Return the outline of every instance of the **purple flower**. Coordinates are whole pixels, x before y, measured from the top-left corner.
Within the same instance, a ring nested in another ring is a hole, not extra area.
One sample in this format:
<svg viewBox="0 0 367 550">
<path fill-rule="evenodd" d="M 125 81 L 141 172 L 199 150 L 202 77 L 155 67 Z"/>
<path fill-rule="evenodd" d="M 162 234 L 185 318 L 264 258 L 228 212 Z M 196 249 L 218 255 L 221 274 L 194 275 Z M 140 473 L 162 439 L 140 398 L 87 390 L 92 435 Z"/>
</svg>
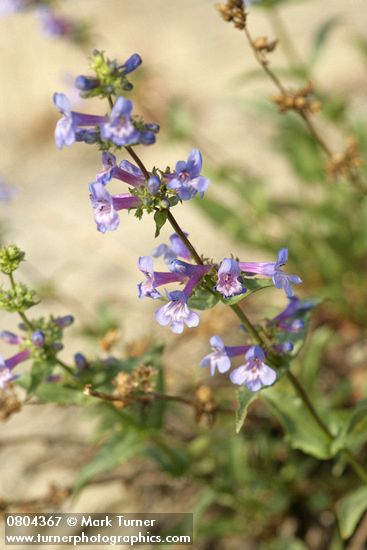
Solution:
<svg viewBox="0 0 367 550">
<path fill-rule="evenodd" d="M 276 373 L 274 370 L 264 363 L 265 357 L 263 350 L 258 346 L 252 346 L 247 352 L 245 356 L 246 360 L 245 364 L 233 370 L 230 374 L 230 379 L 234 384 L 245 385 L 251 391 L 256 391 L 260 390 L 262 386 L 269 386 L 273 384 L 276 379 Z"/>
<path fill-rule="evenodd" d="M 82 75 L 78 75 L 75 80 L 74 84 L 77 89 L 81 91 L 88 91 L 93 89 L 99 86 L 100 83 L 98 79 L 94 77 L 89 77 Z"/>
<path fill-rule="evenodd" d="M 174 333 L 179 334 L 183 332 L 185 323 L 189 328 L 198 326 L 200 320 L 198 314 L 190 310 L 187 304 L 187 295 L 182 291 L 175 291 L 168 294 L 170 302 L 157 310 L 155 316 L 158 323 L 163 326 L 169 325 L 171 329 Z"/>
<path fill-rule="evenodd" d="M 0 389 L 5 390 L 10 382 L 14 380 L 19 377 L 19 375 L 15 375 L 11 372 L 18 364 L 28 359 L 30 355 L 30 350 L 24 350 L 5 360 L 1 355 L 0 357 Z"/>
<path fill-rule="evenodd" d="M 218 282 L 215 288 L 220 293 L 226 298 L 238 295 L 246 292 L 246 288 L 244 287 L 239 279 L 241 272 L 238 262 L 232 259 L 225 258 L 222 262 L 220 267 L 218 271 Z"/>
<path fill-rule="evenodd" d="M 0 338 L 5 342 L 8 344 L 13 345 L 18 345 L 21 343 L 22 339 L 17 335 L 16 334 L 5 330 L 0 332 Z"/>
<path fill-rule="evenodd" d="M 193 149 L 190 154 L 186 162 L 182 161 L 177 161 L 175 172 L 172 174 L 165 174 L 165 176 L 169 181 L 167 187 L 176 191 L 181 200 L 188 200 L 194 197 L 198 192 L 202 198 L 209 185 L 209 180 L 201 176 L 200 174 L 202 167 L 202 157 L 200 151 L 197 149 Z"/>
<path fill-rule="evenodd" d="M 201 367 L 205 367 L 210 366 L 211 370 L 211 375 L 215 375 L 216 367 L 220 373 L 228 371 L 231 366 L 230 358 L 245 354 L 252 346 L 247 345 L 237 346 L 225 346 L 222 340 L 219 336 L 214 336 L 210 338 L 210 343 L 213 349 L 213 352 L 204 357 L 200 364 Z"/>
<path fill-rule="evenodd" d="M 151 195 L 155 195 L 159 190 L 161 185 L 161 182 L 157 175 L 151 175 L 147 183 L 148 189 Z"/>
<path fill-rule="evenodd" d="M 76 135 L 81 131 L 80 126 L 97 126 L 106 121 L 106 117 L 79 113 L 71 111 L 71 106 L 67 97 L 61 93 L 55 93 L 53 97 L 53 101 L 55 105 L 64 116 L 57 122 L 55 132 L 55 141 L 57 148 L 61 149 L 64 146 L 71 146 L 77 139 L 82 141 L 82 134 Z"/>
<path fill-rule="evenodd" d="M 64 328 L 69 326 L 74 323 L 74 317 L 71 315 L 64 315 L 66 316 L 58 317 L 53 319 L 54 323 L 59 327 L 63 329 Z"/>
<path fill-rule="evenodd" d="M 38 8 L 38 15 L 40 19 L 44 33 L 49 36 L 54 37 L 58 37 L 71 36 L 75 31 L 75 23 L 71 20 L 57 15 L 50 9 L 44 6 Z"/>
<path fill-rule="evenodd" d="M 148 256 L 139 257 L 138 264 L 139 270 L 145 275 L 146 279 L 144 282 L 138 284 L 138 294 L 139 298 L 149 297 L 155 299 L 161 297 L 161 295 L 157 289 L 157 287 L 174 282 L 182 282 L 186 280 L 187 276 L 181 274 L 171 273 L 154 272 L 152 259 Z"/>
<path fill-rule="evenodd" d="M 89 366 L 88 360 L 86 358 L 83 353 L 77 352 L 78 353 L 74 354 L 74 363 L 77 369 L 80 371 L 87 369 Z"/>
<path fill-rule="evenodd" d="M 287 332 L 297 332 L 305 327 L 305 323 L 303 319 L 297 319 L 297 316 L 302 314 L 314 308 L 315 304 L 311 301 L 305 302 L 301 302 L 299 298 L 295 296 L 288 297 L 289 302 L 285 309 L 282 312 L 272 319 L 268 321 L 268 326 L 274 326 L 279 329 L 283 330 Z"/>
<path fill-rule="evenodd" d="M 118 179 L 134 187 L 139 187 L 145 184 L 145 177 L 141 170 L 126 160 L 121 162 L 119 166 L 116 165 L 116 156 L 108 152 L 102 152 L 102 162 L 103 170 L 96 175 L 96 181 L 105 185 L 113 178 Z"/>
<path fill-rule="evenodd" d="M 189 260 L 190 258 L 190 253 L 189 251 L 181 239 L 177 234 L 170 235 L 171 246 L 165 244 L 161 244 L 152 251 L 152 257 L 158 257 L 162 255 L 164 260 L 167 265 L 170 265 L 173 260 L 179 257 Z M 188 235 L 186 232 L 185 234 L 187 237 Z"/>
<path fill-rule="evenodd" d="M 283 248 L 279 250 L 276 262 L 239 262 L 240 269 L 244 272 L 249 273 L 259 274 L 273 279 L 273 282 L 276 288 L 283 289 L 288 297 L 293 296 L 293 290 L 291 284 L 299 284 L 303 281 L 296 275 L 288 275 L 280 268 L 288 262 L 288 248 Z"/>
<path fill-rule="evenodd" d="M 135 144 L 139 141 L 139 133 L 132 123 L 131 114 L 133 106 L 131 101 L 120 96 L 116 101 L 111 112 L 110 120 L 101 126 L 101 138 L 106 141 L 111 141 L 118 146 L 123 146 Z"/>
<path fill-rule="evenodd" d="M 210 372 L 212 376 L 215 374 L 216 369 L 221 373 L 227 372 L 231 366 L 231 362 L 226 351 L 226 349 L 222 340 L 219 336 L 214 336 L 210 338 L 210 343 L 212 347 L 213 352 L 205 356 L 200 363 L 200 367 L 210 367 Z"/>
<path fill-rule="evenodd" d="M 117 211 L 123 209 L 128 209 L 136 207 L 141 203 L 140 198 L 127 194 L 117 195 L 111 196 L 103 184 L 98 182 L 95 182 L 89 185 L 90 194 L 90 198 L 94 212 L 94 215 L 97 226 L 97 230 L 103 233 L 109 231 L 116 230 L 119 225 L 119 217 Z"/>
<path fill-rule="evenodd" d="M 38 330 L 34 331 L 31 338 L 33 343 L 36 347 L 43 347 L 45 343 L 45 335 L 41 330 L 37 329 Z"/>
<path fill-rule="evenodd" d="M 2 0 L 2 3 L 0 7 L 0 15 L 5 15 L 16 12 L 23 11 L 35 4 L 35 0 Z"/>
<path fill-rule="evenodd" d="M 139 54 L 135 53 L 129 57 L 121 67 L 123 68 L 123 74 L 125 75 L 130 73 L 137 69 L 141 64 L 142 60 Z"/>
<path fill-rule="evenodd" d="M 20 376 L 18 375 L 13 375 L 12 370 L 5 366 L 4 362 L 1 357 L 0 362 L 0 390 L 5 390 L 8 386 L 9 383 L 13 381 Z"/>
</svg>

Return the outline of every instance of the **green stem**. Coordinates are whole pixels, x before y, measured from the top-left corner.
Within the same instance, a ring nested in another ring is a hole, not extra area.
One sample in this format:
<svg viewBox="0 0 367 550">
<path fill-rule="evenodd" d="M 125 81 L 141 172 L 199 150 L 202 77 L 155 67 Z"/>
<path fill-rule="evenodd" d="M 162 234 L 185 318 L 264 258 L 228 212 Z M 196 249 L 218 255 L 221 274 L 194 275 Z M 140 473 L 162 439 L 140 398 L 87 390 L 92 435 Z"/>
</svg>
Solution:
<svg viewBox="0 0 367 550">
<path fill-rule="evenodd" d="M 173 215 L 170 210 L 167 210 L 167 218 L 176 233 L 184 243 L 190 252 L 192 257 L 198 265 L 204 265 L 204 263 L 194 247 L 190 241 L 187 237 L 184 231 L 183 231 Z"/>
<path fill-rule="evenodd" d="M 27 317 L 24 312 L 19 311 L 17 312 L 26 326 L 32 331 L 34 331 L 34 328 L 31 322 Z M 16 291 L 16 286 L 14 278 L 13 273 L 9 273 L 9 278 L 11 286 L 14 292 Z"/>
<path fill-rule="evenodd" d="M 146 179 L 148 179 L 150 176 L 148 171 L 138 155 L 135 153 L 134 149 L 130 146 L 125 146 L 125 148 L 138 165 L 139 167 L 143 173 Z"/>
</svg>

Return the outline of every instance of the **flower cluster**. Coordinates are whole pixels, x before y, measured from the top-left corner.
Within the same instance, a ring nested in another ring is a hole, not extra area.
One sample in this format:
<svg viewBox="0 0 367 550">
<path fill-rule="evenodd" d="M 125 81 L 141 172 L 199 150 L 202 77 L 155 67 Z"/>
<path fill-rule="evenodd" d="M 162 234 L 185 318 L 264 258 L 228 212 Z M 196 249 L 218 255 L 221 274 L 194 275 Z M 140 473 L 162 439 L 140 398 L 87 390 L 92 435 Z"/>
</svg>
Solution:
<svg viewBox="0 0 367 550">
<path fill-rule="evenodd" d="M 123 64 L 107 59 L 99 50 L 93 50 L 90 66 L 95 74 L 91 76 L 79 75 L 74 83 L 83 97 L 107 97 L 112 105 L 110 115 L 97 115 L 73 111 L 68 98 L 62 93 L 54 93 L 53 102 L 63 116 L 56 124 L 55 135 L 56 146 L 60 149 L 78 142 L 89 144 L 97 144 L 102 150 L 102 169 L 89 186 L 89 192 L 98 232 L 104 233 L 118 228 L 119 222 L 118 211 L 124 209 L 135 209 L 137 218 L 141 218 L 143 211 L 155 212 L 158 231 L 166 219 L 167 209 L 175 206 L 178 202 L 190 200 L 198 194 L 202 198 L 210 183 L 208 179 L 201 175 L 202 165 L 202 157 L 199 149 L 193 149 L 186 160 L 177 161 L 174 171 L 169 168 L 164 170 L 154 169 L 150 172 L 124 159 L 118 164 L 114 151 L 124 149 L 131 152 L 131 146 L 144 145 L 153 145 L 160 126 L 155 123 L 146 123 L 139 117 L 132 114 L 134 103 L 123 95 L 134 87 L 126 76 L 139 67 L 142 61 L 138 54 L 132 54 Z M 111 195 L 105 186 L 114 178 L 128 184 L 128 193 Z M 117 99 L 112 103 L 112 95 L 117 95 Z M 163 221 L 157 221 L 160 214 Z"/>
<path fill-rule="evenodd" d="M 265 363 L 265 354 L 261 347 L 255 345 L 229 346 L 225 346 L 222 340 L 219 336 L 213 336 L 210 341 L 213 351 L 204 357 L 200 364 L 201 367 L 209 367 L 212 377 L 215 373 L 217 369 L 220 374 L 227 372 L 231 369 L 231 358 L 243 355 L 245 356 L 245 363 L 231 371 L 230 376 L 231 382 L 238 385 L 246 385 L 249 390 L 254 391 L 258 391 L 263 386 L 270 386 L 276 381 L 276 372 Z"/>
<path fill-rule="evenodd" d="M 74 318 L 70 315 L 66 315 L 61 317 L 51 317 L 48 321 L 42 318 L 32 323 L 32 330 L 25 323 L 20 323 L 19 327 L 23 334 L 16 334 L 7 330 L 0 331 L 0 339 L 10 345 L 19 347 L 19 352 L 7 359 L 0 356 L 0 389 L 5 390 L 9 383 L 20 376 L 13 373 L 13 369 L 20 363 L 30 359 L 37 361 L 51 362 L 57 353 L 63 348 L 62 339 L 62 334 L 63 330 L 74 322 Z"/>
<path fill-rule="evenodd" d="M 160 244 L 152 252 L 153 259 L 162 257 L 169 270 L 155 272 L 152 256 L 140 256 L 137 266 L 145 278 L 138 286 L 138 297 L 164 301 L 154 314 L 159 325 L 167 326 L 176 334 L 182 333 L 185 327 L 197 327 L 201 319 L 194 309 L 208 309 L 219 301 L 232 307 L 255 290 L 268 286 L 266 279 L 271 280 L 275 287 L 284 291 L 289 300 L 288 308 L 261 328 L 268 336 L 271 352 L 277 354 L 286 354 L 293 350 L 292 339 L 284 337 L 302 327 L 298 316 L 302 307 L 293 293 L 293 286 L 301 283 L 300 276 L 287 274 L 283 269 L 288 260 L 288 248 L 281 248 L 274 262 L 245 262 L 233 257 L 226 257 L 219 264 L 199 256 L 171 213 L 171 208 L 196 196 L 203 197 L 211 182 L 202 174 L 202 155 L 198 149 L 193 149 L 185 160 L 179 160 L 173 169 L 168 167 L 163 170 L 155 167 L 148 171 L 135 150 L 136 146 L 154 144 L 159 127 L 156 123 L 146 123 L 133 114 L 133 102 L 124 96 L 134 87 L 126 77 L 139 67 L 142 61 L 138 54 L 133 54 L 123 64 L 107 59 L 101 51 L 93 50 L 90 66 L 94 74 L 78 76 L 75 83 L 84 98 L 100 97 L 108 99 L 111 110 L 110 114 L 96 115 L 74 112 L 66 96 L 59 93 L 54 94 L 54 102 L 63 116 L 56 125 L 55 138 L 57 147 L 69 146 L 78 141 L 98 145 L 102 151 L 102 168 L 89 185 L 90 198 L 98 231 L 105 233 L 117 229 L 120 223 L 119 210 L 135 210 L 135 215 L 140 219 L 144 211 L 154 215 L 157 236 L 168 219 L 176 232 L 170 238 L 170 244 Z M 203 360 L 202 366 L 210 364 L 211 372 L 226 372 L 231 368 L 230 357 L 240 354 L 245 355 L 245 363 L 231 372 L 230 379 L 235 384 L 245 384 L 252 392 L 273 383 L 276 377 L 275 371 L 265 363 L 268 347 L 265 351 L 258 345 L 226 347 L 217 335 L 211 341 L 214 351 Z M 123 194 L 110 194 L 108 187 L 113 178 L 127 185 Z M 125 160 L 117 161 L 116 151 L 125 151 L 135 163 Z M 244 12 L 244 3 L 228 2 L 233 10 Z M 167 285 L 176 285 L 167 291 Z"/>
<path fill-rule="evenodd" d="M 139 298 L 147 297 L 155 299 L 163 298 L 157 288 L 170 283 L 187 284 L 182 291 L 166 292 L 169 303 L 158 310 L 155 317 L 160 325 L 169 325 L 174 332 L 182 332 L 184 328 L 184 323 L 189 327 L 197 326 L 199 322 L 199 316 L 189 309 L 187 302 L 191 295 L 201 286 L 203 290 L 217 294 L 224 302 L 230 298 L 246 294 L 247 290 L 244 283 L 245 279 L 242 274 L 250 275 L 254 274 L 273 279 L 276 288 L 282 288 L 288 297 L 293 295 L 292 283 L 297 284 L 302 281 L 297 275 L 288 275 L 280 268 L 286 263 L 288 255 L 287 249 L 280 249 L 276 262 L 270 263 L 248 262 L 240 262 L 226 257 L 219 266 L 211 263 L 200 265 L 192 265 L 177 258 L 190 259 L 190 254 L 184 243 L 176 233 L 170 236 L 171 246 L 163 243 L 154 249 L 152 254 L 155 258 L 163 255 L 165 261 L 168 265 L 169 272 L 158 272 L 154 271 L 152 259 L 148 256 L 139 258 L 138 267 L 145 276 L 146 280 L 138 285 Z"/>
</svg>

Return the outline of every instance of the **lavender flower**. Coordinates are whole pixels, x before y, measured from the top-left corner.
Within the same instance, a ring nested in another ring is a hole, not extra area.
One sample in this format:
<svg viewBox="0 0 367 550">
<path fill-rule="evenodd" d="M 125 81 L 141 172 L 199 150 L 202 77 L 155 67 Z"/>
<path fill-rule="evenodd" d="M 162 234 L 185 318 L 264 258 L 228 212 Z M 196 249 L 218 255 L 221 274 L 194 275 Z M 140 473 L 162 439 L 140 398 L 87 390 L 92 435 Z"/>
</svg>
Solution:
<svg viewBox="0 0 367 550">
<path fill-rule="evenodd" d="M 141 64 L 142 60 L 139 54 L 135 53 L 129 57 L 121 67 L 123 70 L 123 74 L 125 75 L 130 73 L 137 69 Z"/>
<path fill-rule="evenodd" d="M 181 239 L 177 234 L 172 234 L 169 238 L 171 242 L 171 246 L 166 244 L 162 244 L 155 248 L 152 252 L 152 257 L 158 257 L 162 255 L 164 260 L 167 265 L 170 265 L 173 260 L 179 257 L 189 260 L 190 258 L 190 253 L 189 251 Z M 188 233 L 185 233 L 185 236 L 188 236 Z"/>
<path fill-rule="evenodd" d="M 59 327 L 63 329 L 69 326 L 74 323 L 74 317 L 71 315 L 64 315 L 66 316 L 58 317 L 53 319 L 54 323 Z"/>
<path fill-rule="evenodd" d="M 139 257 L 138 264 L 139 270 L 145 275 L 146 279 L 144 282 L 138 284 L 138 294 L 139 298 L 148 297 L 156 299 L 162 296 L 157 289 L 157 287 L 174 282 L 182 282 L 188 279 L 186 275 L 175 273 L 154 272 L 152 259 L 148 256 Z"/>
<path fill-rule="evenodd" d="M 31 338 L 33 343 L 35 346 L 40 348 L 44 346 L 45 342 L 45 335 L 41 330 L 37 329 L 38 330 L 34 331 Z"/>
<path fill-rule="evenodd" d="M 67 97 L 61 93 L 55 93 L 53 97 L 53 101 L 55 105 L 64 116 L 57 122 L 55 132 L 55 141 L 57 148 L 61 149 L 64 146 L 71 146 L 77 139 L 85 141 L 80 133 L 78 136 L 79 126 L 85 126 L 90 127 L 97 126 L 103 123 L 107 120 L 106 117 L 97 116 L 97 115 L 84 114 L 71 111 L 71 106 Z"/>
<path fill-rule="evenodd" d="M 226 351 L 226 349 L 222 340 L 219 336 L 214 336 L 210 338 L 210 343 L 212 347 L 213 352 L 205 356 L 200 363 L 200 367 L 204 368 L 209 366 L 212 377 L 215 373 L 216 369 L 221 373 L 227 372 L 231 366 L 231 362 Z"/>
<path fill-rule="evenodd" d="M 122 161 L 118 167 L 116 164 L 116 156 L 108 152 L 102 152 L 102 162 L 103 170 L 96 175 L 96 181 L 105 185 L 113 178 L 118 179 L 134 187 L 139 187 L 144 185 L 145 177 L 141 170 L 129 162 L 127 161 Z"/>
<path fill-rule="evenodd" d="M 17 335 L 16 334 L 6 330 L 0 332 L 0 339 L 1 339 L 8 344 L 13 345 L 18 345 L 21 343 L 22 339 Z"/>
<path fill-rule="evenodd" d="M 268 321 L 268 326 L 274 326 L 279 329 L 283 330 L 287 332 L 297 332 L 305 327 L 305 323 L 303 319 L 298 319 L 297 316 L 301 315 L 306 312 L 313 308 L 315 305 L 312 301 L 302 303 L 299 298 L 295 296 L 288 297 L 289 302 L 285 309 L 282 312 L 272 319 Z"/>
<path fill-rule="evenodd" d="M 240 269 L 244 272 L 249 273 L 259 274 L 266 277 L 272 278 L 276 288 L 283 289 L 288 297 L 293 296 L 293 290 L 291 284 L 299 284 L 303 281 L 296 275 L 288 275 L 280 268 L 288 262 L 288 248 L 283 248 L 279 250 L 276 262 L 239 262 Z"/>
<path fill-rule="evenodd" d="M 38 15 L 42 25 L 42 28 L 45 34 L 51 37 L 70 37 L 75 33 L 76 27 L 74 22 L 68 18 L 57 15 L 50 9 L 44 6 L 38 8 Z"/>
<path fill-rule="evenodd" d="M 155 316 L 158 323 L 163 326 L 169 325 L 171 329 L 174 333 L 179 334 L 183 332 L 185 323 L 187 327 L 194 327 L 198 326 L 200 320 L 198 314 L 190 310 L 187 304 L 187 300 L 188 298 L 185 292 L 181 291 L 175 291 L 167 294 L 170 299 L 170 302 L 157 310 Z"/>
<path fill-rule="evenodd" d="M 132 123 L 131 114 L 133 106 L 132 102 L 124 97 L 120 96 L 116 101 L 111 112 L 110 120 L 104 124 L 101 129 L 101 136 L 104 141 L 112 141 L 115 145 L 120 146 L 132 145 L 139 141 L 139 133 Z"/>
<path fill-rule="evenodd" d="M 157 175 L 151 175 L 147 183 L 148 189 L 151 195 L 156 195 L 160 188 L 161 184 L 161 182 Z"/>
<path fill-rule="evenodd" d="M 89 366 L 89 364 L 87 358 L 82 353 L 78 352 L 75 354 L 74 355 L 74 363 L 77 369 L 80 371 L 87 369 Z"/>
<path fill-rule="evenodd" d="M 239 279 L 241 272 L 238 262 L 233 259 L 225 258 L 222 262 L 218 271 L 218 282 L 215 288 L 220 293 L 226 298 L 238 295 L 246 292 L 246 288 L 244 287 Z"/>
<path fill-rule="evenodd" d="M 252 346 L 245 355 L 246 360 L 245 364 L 233 370 L 230 374 L 230 379 L 234 384 L 245 385 L 251 391 L 256 391 L 260 390 L 262 386 L 269 386 L 273 384 L 276 379 L 276 373 L 274 370 L 264 363 L 265 359 L 265 355 L 262 349 L 258 346 Z"/>
<path fill-rule="evenodd" d="M 204 193 L 208 188 L 209 184 L 209 180 L 200 175 L 202 167 L 202 157 L 200 151 L 197 149 L 193 149 L 188 157 L 187 161 L 177 161 L 175 172 L 172 174 L 165 174 L 165 176 L 169 181 L 167 187 L 176 191 L 181 200 L 189 200 L 195 196 L 199 192 L 200 196 L 203 197 Z"/>
<path fill-rule="evenodd" d="M 210 366 L 211 371 L 211 375 L 215 375 L 216 367 L 221 374 L 229 370 L 231 366 L 230 358 L 245 354 L 252 346 L 247 345 L 237 346 L 225 346 L 222 340 L 219 336 L 213 336 L 210 340 L 213 352 L 204 357 L 200 364 L 200 367 L 205 367 Z"/>
<path fill-rule="evenodd" d="M 141 202 L 139 198 L 129 194 L 113 195 L 115 196 L 110 195 L 104 185 L 98 182 L 95 182 L 89 185 L 90 195 L 90 199 L 92 204 L 97 230 L 103 233 L 109 231 L 116 230 L 119 225 L 119 217 L 117 213 L 117 210 L 134 208 L 140 205 Z"/>
<path fill-rule="evenodd" d="M 18 364 L 28 359 L 30 355 L 30 350 L 24 350 L 5 360 L 1 355 L 0 357 L 0 389 L 5 390 L 8 386 L 9 383 L 19 377 L 19 375 L 15 375 L 11 372 Z"/>
</svg>

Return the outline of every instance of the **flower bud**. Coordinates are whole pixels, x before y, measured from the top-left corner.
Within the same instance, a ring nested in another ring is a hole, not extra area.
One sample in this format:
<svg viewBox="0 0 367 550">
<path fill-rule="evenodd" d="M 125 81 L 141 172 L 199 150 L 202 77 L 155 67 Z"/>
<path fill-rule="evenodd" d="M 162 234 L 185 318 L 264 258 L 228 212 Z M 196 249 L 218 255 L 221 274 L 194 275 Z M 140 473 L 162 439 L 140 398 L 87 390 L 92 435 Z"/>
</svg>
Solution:
<svg viewBox="0 0 367 550">
<path fill-rule="evenodd" d="M 33 332 L 31 339 L 33 343 L 35 346 L 40 348 L 44 346 L 45 342 L 45 336 L 43 332 L 41 330 L 37 329 L 37 330 Z"/>
</svg>

